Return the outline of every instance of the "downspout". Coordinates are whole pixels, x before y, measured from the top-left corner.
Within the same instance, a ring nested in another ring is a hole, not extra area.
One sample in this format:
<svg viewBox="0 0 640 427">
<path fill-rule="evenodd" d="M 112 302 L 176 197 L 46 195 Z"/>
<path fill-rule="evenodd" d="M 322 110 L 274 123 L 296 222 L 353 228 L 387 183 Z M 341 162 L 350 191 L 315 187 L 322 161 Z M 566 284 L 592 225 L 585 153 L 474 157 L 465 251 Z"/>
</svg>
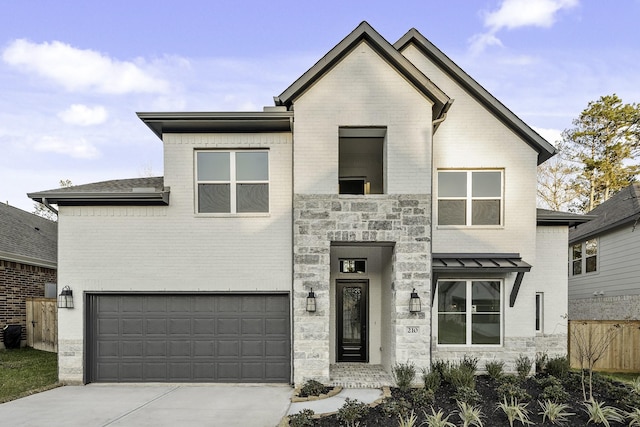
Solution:
<svg viewBox="0 0 640 427">
<path fill-rule="evenodd" d="M 431 202 L 431 213 L 430 224 L 431 230 L 429 242 L 429 247 L 430 251 L 429 255 L 431 258 L 431 271 L 429 287 L 431 291 L 429 309 L 429 314 L 430 318 L 429 325 L 429 344 L 430 342 L 429 354 L 430 364 L 429 369 L 431 372 L 433 365 L 433 328 L 433 304 L 435 296 L 436 286 L 434 286 L 434 279 L 437 286 L 437 277 L 434 276 L 432 264 L 433 254 L 433 204 Z M 433 128 L 432 132 L 431 153 L 431 162 L 432 174 L 430 194 L 433 203 L 433 181 L 434 151 L 433 137 L 438 127 L 447 117 L 448 111 L 455 99 L 449 99 L 445 104 L 438 118 L 434 119 L 432 123 Z"/>
<path fill-rule="evenodd" d="M 58 211 L 49 204 L 46 198 L 43 197 L 41 203 L 52 212 L 57 216 L 58 215 Z"/>
<path fill-rule="evenodd" d="M 454 101 L 454 99 L 450 99 L 444 106 L 440 114 L 440 116 L 432 121 L 433 129 L 433 133 L 434 135 L 436 131 L 440 124 L 447 118 L 447 114 L 449 109 Z"/>
</svg>

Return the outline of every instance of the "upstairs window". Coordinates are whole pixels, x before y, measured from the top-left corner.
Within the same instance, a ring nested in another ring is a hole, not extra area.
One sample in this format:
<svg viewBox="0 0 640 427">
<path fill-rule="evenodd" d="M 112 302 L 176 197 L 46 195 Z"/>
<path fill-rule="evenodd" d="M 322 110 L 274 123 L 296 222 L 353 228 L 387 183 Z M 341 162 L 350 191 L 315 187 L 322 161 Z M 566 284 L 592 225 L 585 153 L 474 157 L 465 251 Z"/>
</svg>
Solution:
<svg viewBox="0 0 640 427">
<path fill-rule="evenodd" d="M 585 273 L 592 273 L 597 271 L 597 262 L 598 244 L 597 239 L 591 239 L 586 241 L 572 245 L 570 249 L 571 265 L 570 270 L 573 276 L 579 275 Z"/>
<path fill-rule="evenodd" d="M 460 171 L 449 170 L 438 172 L 438 225 L 445 226 L 489 226 L 502 225 L 503 195 L 503 172 L 499 170 L 464 170 Z"/>
<path fill-rule="evenodd" d="M 197 213 L 269 213 L 269 170 L 268 153 L 265 149 L 261 151 L 196 151 Z"/>
<path fill-rule="evenodd" d="M 386 132 L 385 128 L 371 127 L 373 128 L 339 128 L 339 194 L 350 194 L 359 195 L 384 193 L 384 139 Z"/>
</svg>

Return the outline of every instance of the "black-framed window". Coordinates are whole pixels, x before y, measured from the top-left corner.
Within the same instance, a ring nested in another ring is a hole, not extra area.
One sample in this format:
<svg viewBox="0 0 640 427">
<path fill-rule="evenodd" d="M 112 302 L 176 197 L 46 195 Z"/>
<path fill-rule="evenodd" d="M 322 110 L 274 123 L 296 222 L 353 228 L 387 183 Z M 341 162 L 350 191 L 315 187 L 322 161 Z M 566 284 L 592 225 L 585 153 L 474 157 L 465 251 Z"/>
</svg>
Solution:
<svg viewBox="0 0 640 427">
<path fill-rule="evenodd" d="M 219 151 L 215 150 L 196 151 L 196 205 L 197 213 L 228 213 L 232 214 L 241 213 L 269 213 L 269 159 L 267 150 Z"/>
<path fill-rule="evenodd" d="M 503 197 L 503 170 L 440 170 L 438 174 L 438 226 L 491 226 L 502 225 Z"/>
<path fill-rule="evenodd" d="M 438 345 L 498 345 L 502 344 L 503 328 L 503 299 L 502 282 L 498 280 L 444 280 L 438 281 L 437 297 L 438 301 Z"/>
</svg>

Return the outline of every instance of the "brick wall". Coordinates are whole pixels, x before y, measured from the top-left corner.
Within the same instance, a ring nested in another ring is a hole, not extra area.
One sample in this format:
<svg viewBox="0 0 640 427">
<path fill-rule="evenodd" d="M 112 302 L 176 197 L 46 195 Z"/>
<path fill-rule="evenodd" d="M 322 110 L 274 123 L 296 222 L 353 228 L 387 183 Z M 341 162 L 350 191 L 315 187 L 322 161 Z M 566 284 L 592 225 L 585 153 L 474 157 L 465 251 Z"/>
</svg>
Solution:
<svg viewBox="0 0 640 427">
<path fill-rule="evenodd" d="M 45 283 L 56 283 L 57 279 L 57 272 L 53 269 L 14 262 L 4 260 L 0 260 L 0 329 L 9 324 L 19 324 L 23 327 L 22 334 L 22 339 L 26 340 L 26 318 L 25 297 L 44 297 L 44 293 Z"/>
</svg>

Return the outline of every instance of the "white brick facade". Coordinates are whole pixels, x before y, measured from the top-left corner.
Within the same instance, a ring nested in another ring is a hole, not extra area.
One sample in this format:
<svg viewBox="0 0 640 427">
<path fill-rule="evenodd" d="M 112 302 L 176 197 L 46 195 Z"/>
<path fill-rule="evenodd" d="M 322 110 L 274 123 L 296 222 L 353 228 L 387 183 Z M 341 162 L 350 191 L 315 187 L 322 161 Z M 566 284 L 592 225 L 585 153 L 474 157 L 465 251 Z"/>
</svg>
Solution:
<svg viewBox="0 0 640 427">
<path fill-rule="evenodd" d="M 290 294 L 292 382 L 300 383 L 309 378 L 326 381 L 337 356 L 338 336 L 336 291 L 338 280 L 350 278 L 337 270 L 340 257 L 365 258 L 370 268 L 360 277 L 368 283 L 367 363 L 382 365 L 389 371 L 394 363 L 409 361 L 428 369 L 433 359 L 454 359 L 469 354 L 488 360 L 502 359 L 510 370 L 520 353 L 533 357 L 538 350 L 558 354 L 566 350 L 567 281 L 566 270 L 567 227 L 536 227 L 536 168 L 540 150 L 516 132 L 446 72 L 410 44 L 401 56 L 391 45 L 379 46 L 373 33 L 345 51 L 286 105 L 292 117 L 291 132 L 253 130 L 249 132 L 163 132 L 165 185 L 171 189 L 168 206 L 61 206 L 59 226 L 59 282 L 73 288 L 77 309 L 59 312 L 60 381 L 83 382 L 85 342 L 83 292 L 281 292 Z M 438 346 L 436 306 L 432 309 L 432 253 L 518 254 L 533 267 L 525 276 L 513 307 L 508 304 L 517 274 L 513 272 L 462 274 L 463 278 L 490 278 L 502 281 L 502 312 L 501 346 Z M 269 150 L 269 212 L 265 214 L 198 214 L 196 209 L 195 152 L 199 150 L 244 150 Z M 503 172 L 502 223 L 494 227 L 439 227 L 437 215 L 438 169 L 497 169 Z M 383 134 L 383 194 L 338 195 L 340 129 L 380 129 Z M 434 106 L 443 101 L 425 89 L 418 70 L 454 101 L 446 116 L 434 117 Z M 535 328 L 535 293 L 544 293 L 544 328 L 537 334 Z M 422 311 L 409 313 L 409 298 L 414 288 L 422 300 Z M 311 287 L 316 294 L 317 312 L 307 312 L 304 305 Z M 434 118 L 441 122 L 434 134 Z M 260 120 L 259 112 L 247 120 Z"/>
</svg>

